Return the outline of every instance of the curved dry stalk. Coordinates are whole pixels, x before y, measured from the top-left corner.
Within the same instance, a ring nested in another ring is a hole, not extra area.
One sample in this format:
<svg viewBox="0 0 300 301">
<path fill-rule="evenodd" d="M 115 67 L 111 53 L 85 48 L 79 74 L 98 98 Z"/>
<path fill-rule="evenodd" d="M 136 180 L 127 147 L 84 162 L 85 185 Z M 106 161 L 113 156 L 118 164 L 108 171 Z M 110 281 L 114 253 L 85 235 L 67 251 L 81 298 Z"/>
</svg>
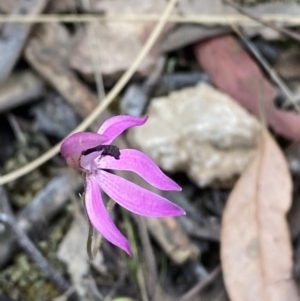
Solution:
<svg viewBox="0 0 300 301">
<path fill-rule="evenodd" d="M 106 15 L 84 14 L 80 15 L 74 14 L 48 14 L 46 15 L 31 16 L 29 15 L 0 15 L 0 23 L 57 23 L 55 22 L 74 23 L 105 22 L 151 22 L 160 20 L 160 15 L 154 14 L 139 14 L 135 15 L 131 14 L 110 14 Z M 259 21 L 255 21 L 247 16 L 236 14 L 210 14 L 212 15 L 204 14 L 188 14 L 186 15 L 171 15 L 166 22 L 187 23 L 195 23 L 209 25 L 228 25 L 232 24 L 252 26 L 257 26 Z M 290 26 L 295 26 L 300 24 L 300 16 L 289 14 L 262 14 L 259 19 L 262 22 L 268 22 L 281 23 Z"/>
<path fill-rule="evenodd" d="M 103 100 L 87 118 L 83 120 L 79 126 L 75 128 L 73 132 L 83 131 L 91 125 L 95 120 L 108 106 L 115 98 L 118 94 L 128 82 L 148 53 L 156 41 L 161 32 L 169 16 L 177 1 L 178 0 L 170 0 L 158 23 L 156 25 L 148 39 L 136 59 L 132 64 L 130 68 L 126 71 L 113 88 L 107 95 Z M 49 160 L 59 152 L 61 142 L 60 142 L 48 151 L 38 158 L 34 160 L 28 164 L 12 172 L 0 177 L 0 185 L 2 185 L 19 178 L 23 176 L 32 171 L 44 163 Z"/>
</svg>

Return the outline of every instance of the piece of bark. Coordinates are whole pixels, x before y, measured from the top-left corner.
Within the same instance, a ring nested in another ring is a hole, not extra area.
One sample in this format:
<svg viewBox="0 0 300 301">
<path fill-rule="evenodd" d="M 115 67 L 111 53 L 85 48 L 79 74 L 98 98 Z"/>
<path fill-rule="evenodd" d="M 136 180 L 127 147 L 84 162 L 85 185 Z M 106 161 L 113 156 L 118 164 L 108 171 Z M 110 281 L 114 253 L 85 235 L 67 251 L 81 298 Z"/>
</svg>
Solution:
<svg viewBox="0 0 300 301">
<path fill-rule="evenodd" d="M 24 71 L 13 74 L 5 81 L 0 85 L 0 112 L 3 112 L 34 100 L 40 97 L 44 94 L 44 84 L 42 80 L 31 71 Z"/>
<path fill-rule="evenodd" d="M 67 59 L 70 49 L 72 46 L 72 41 L 69 34 L 65 28 L 58 24 L 45 24 L 36 30 L 36 35 L 29 40 L 25 52 L 25 56 L 27 60 L 35 70 L 43 76 L 63 97 L 66 100 L 72 105 L 74 109 L 80 116 L 85 117 L 94 109 L 98 102 L 97 98 L 91 93 L 87 87 L 83 86 L 69 67 Z"/>
<path fill-rule="evenodd" d="M 32 231 L 35 227 L 39 227 L 46 224 L 58 213 L 68 200 L 70 195 L 74 193 L 74 191 L 80 187 L 81 181 L 80 177 L 73 172 L 69 172 L 58 176 L 51 180 L 48 185 L 35 196 L 31 203 L 28 204 L 17 216 L 18 224 L 22 230 L 28 232 Z M 16 246 L 14 238 L 7 234 L 7 230 L 1 233 L 0 234 L 0 268 L 5 265 L 14 253 Z"/>
<path fill-rule="evenodd" d="M 32 23 L 7 23 L 2 30 L 0 38 L 0 82 L 2 82 L 8 77 L 15 65 L 18 59 L 33 25 Z M 18 7 L 15 8 L 12 12 L 12 14 L 17 15 L 26 15 L 24 14 L 36 15 L 42 12 L 46 6 L 48 0 L 23 0 Z"/>
<path fill-rule="evenodd" d="M 191 243 L 191 242 L 176 219 L 172 217 L 165 217 L 161 218 L 147 218 L 146 222 L 150 232 L 154 238 L 155 238 L 166 253 L 174 262 L 178 264 L 182 264 L 188 261 L 188 260 L 197 258 L 199 255 L 199 251 L 194 244 Z"/>
<path fill-rule="evenodd" d="M 292 275 L 293 262 L 291 241 L 286 216 L 291 204 L 292 194 L 292 182 L 287 163 L 279 147 L 269 133 L 264 133 L 260 151 L 241 177 L 230 194 L 223 216 L 221 239 L 221 259 L 225 284 L 231 301 L 267 301 L 279 301 L 283 300 L 296 301 L 300 300 Z"/>
</svg>

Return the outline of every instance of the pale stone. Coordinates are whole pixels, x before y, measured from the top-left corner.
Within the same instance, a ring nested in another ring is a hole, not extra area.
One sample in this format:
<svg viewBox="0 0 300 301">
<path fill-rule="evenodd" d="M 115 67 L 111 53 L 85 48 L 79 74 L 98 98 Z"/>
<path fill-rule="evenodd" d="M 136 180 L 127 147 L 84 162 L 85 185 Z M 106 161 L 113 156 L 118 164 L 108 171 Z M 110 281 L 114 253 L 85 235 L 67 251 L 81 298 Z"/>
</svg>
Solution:
<svg viewBox="0 0 300 301">
<path fill-rule="evenodd" d="M 173 92 L 167 97 L 156 98 L 152 100 L 148 110 L 149 119 L 145 125 L 131 129 L 130 136 L 135 144 L 157 162 L 162 169 L 169 172 L 184 171 L 201 187 L 213 184 L 228 186 L 244 169 L 253 156 L 257 148 L 261 127 L 258 121 L 236 102 L 227 95 L 222 93 L 205 83 L 201 83 L 195 87 Z"/>
</svg>

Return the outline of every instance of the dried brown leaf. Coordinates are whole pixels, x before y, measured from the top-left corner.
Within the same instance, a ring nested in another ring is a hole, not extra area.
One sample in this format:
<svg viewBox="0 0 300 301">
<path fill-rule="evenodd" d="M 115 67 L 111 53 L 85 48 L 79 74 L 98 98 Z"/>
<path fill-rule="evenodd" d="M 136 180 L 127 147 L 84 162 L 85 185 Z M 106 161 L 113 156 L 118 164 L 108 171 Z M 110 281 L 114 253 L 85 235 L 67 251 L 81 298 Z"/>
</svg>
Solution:
<svg viewBox="0 0 300 301">
<path fill-rule="evenodd" d="M 281 151 L 271 136 L 266 133 L 262 142 L 260 151 L 236 184 L 230 195 L 224 212 L 221 239 L 221 256 L 225 282 L 231 301 L 280 301 L 285 300 L 296 301 L 300 299 L 292 277 L 292 253 L 291 242 L 285 213 L 290 209 L 292 185 L 291 179 L 286 161 Z"/>
</svg>

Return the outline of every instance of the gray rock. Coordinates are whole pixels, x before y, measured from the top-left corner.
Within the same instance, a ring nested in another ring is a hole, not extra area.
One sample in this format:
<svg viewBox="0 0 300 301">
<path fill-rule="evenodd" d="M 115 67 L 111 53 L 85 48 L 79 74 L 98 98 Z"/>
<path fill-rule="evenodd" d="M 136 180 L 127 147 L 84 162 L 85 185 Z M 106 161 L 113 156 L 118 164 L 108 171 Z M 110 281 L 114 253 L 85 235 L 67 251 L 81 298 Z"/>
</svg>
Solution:
<svg viewBox="0 0 300 301">
<path fill-rule="evenodd" d="M 202 83 L 192 88 L 188 88 L 171 93 L 168 97 L 162 97 L 153 99 L 148 110 L 149 119 L 144 126 L 132 128 L 130 132 L 130 136 L 134 144 L 156 161 L 162 169 L 171 172 L 184 171 L 201 187 L 212 185 L 228 186 L 244 169 L 255 153 L 258 143 L 261 127 L 258 121 L 236 102 L 227 95 L 222 93 L 205 83 Z"/>
</svg>

